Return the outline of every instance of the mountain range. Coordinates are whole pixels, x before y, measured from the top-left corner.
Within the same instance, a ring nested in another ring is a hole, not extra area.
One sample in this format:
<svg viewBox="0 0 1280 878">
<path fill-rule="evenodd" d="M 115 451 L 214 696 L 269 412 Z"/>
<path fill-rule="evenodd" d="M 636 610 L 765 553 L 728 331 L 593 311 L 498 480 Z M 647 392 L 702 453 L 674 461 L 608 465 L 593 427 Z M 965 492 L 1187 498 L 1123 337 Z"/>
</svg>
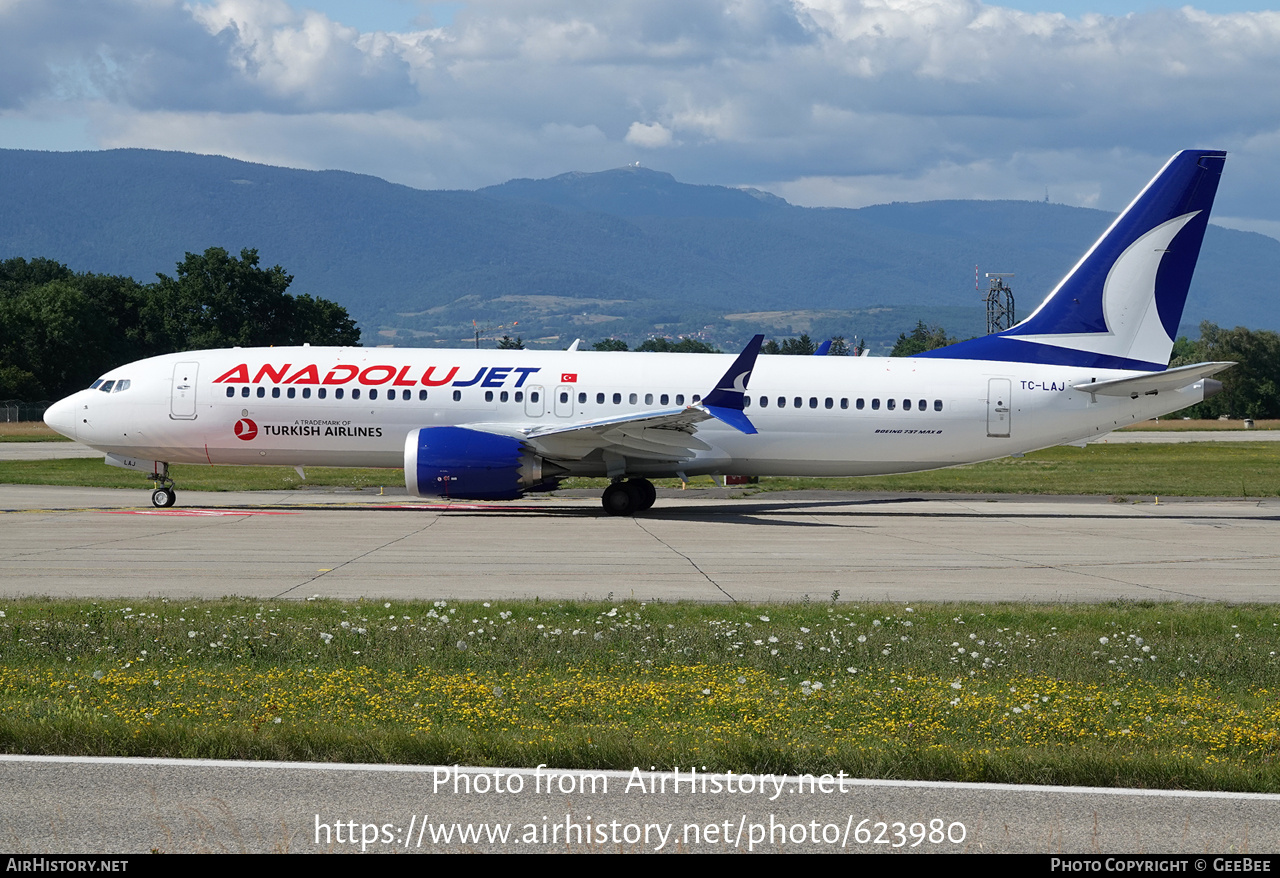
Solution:
<svg viewBox="0 0 1280 878">
<path fill-rule="evenodd" d="M 0 149 L 5 209 L 0 212 L 0 257 L 49 257 L 80 271 L 129 275 L 148 282 L 159 272 L 170 274 L 188 250 L 257 248 L 263 265 L 279 264 L 295 277 L 290 290 L 336 300 L 360 321 L 366 343 L 454 345 L 504 333 L 559 347 L 571 340 L 696 333 L 727 348 L 754 333 L 858 336 L 879 344 L 923 321 L 962 337 L 985 331 L 981 294 L 973 289 L 972 270 L 1010 272 L 1020 315 L 1027 315 L 1114 218 L 1103 211 L 1040 202 L 940 201 L 842 209 L 796 207 L 765 191 L 685 184 L 662 172 L 636 166 L 536 180 L 520 179 L 474 191 L 423 191 L 354 173 L 287 169 L 213 156 L 131 149 L 62 153 Z M 1185 327 L 1206 319 L 1224 326 L 1280 327 L 1275 277 L 1280 276 L 1280 240 L 1210 225 L 1183 321 Z"/>
</svg>

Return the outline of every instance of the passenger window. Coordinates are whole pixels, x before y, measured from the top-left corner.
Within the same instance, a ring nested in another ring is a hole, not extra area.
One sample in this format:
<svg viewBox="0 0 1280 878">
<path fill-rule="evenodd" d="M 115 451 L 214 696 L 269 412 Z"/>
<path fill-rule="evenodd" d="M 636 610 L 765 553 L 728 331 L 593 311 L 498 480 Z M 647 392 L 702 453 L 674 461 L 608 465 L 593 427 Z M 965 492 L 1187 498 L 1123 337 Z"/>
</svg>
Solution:
<svg viewBox="0 0 1280 878">
<path fill-rule="evenodd" d="M 630 393 L 628 398 L 629 404 L 634 405 L 638 402 L 638 395 L 635 393 Z"/>
<path fill-rule="evenodd" d="M 462 391 L 456 388 L 453 392 L 453 400 L 456 402 L 461 401 L 462 397 Z"/>
<path fill-rule="evenodd" d="M 803 401 L 801 397 L 795 397 L 793 401 L 795 408 L 801 408 L 803 404 Z"/>
<path fill-rule="evenodd" d="M 493 391 L 485 391 L 485 402 L 493 402 L 494 398 Z"/>
<path fill-rule="evenodd" d="M 596 393 L 596 404 L 605 404 L 605 393 Z"/>
<path fill-rule="evenodd" d="M 652 405 L 654 397 L 652 393 L 647 393 L 645 396 L 645 405 Z"/>
<path fill-rule="evenodd" d="M 832 409 L 834 405 L 834 402 L 832 398 L 826 398 L 824 402 L 824 407 L 827 409 Z"/>
<path fill-rule="evenodd" d="M 743 401 L 743 405 L 744 409 L 751 407 L 751 400 L 748 395 L 744 395 Z"/>
<path fill-rule="evenodd" d="M 296 388 L 290 387 L 287 391 L 287 397 L 291 399 L 295 398 L 296 394 Z"/>
<path fill-rule="evenodd" d="M 245 398 L 250 397 L 250 389 L 248 386 L 244 386 L 241 391 L 241 396 Z"/>
<path fill-rule="evenodd" d="M 765 396 L 761 396 L 759 399 L 759 404 L 761 408 L 767 408 L 768 404 L 768 398 Z"/>
<path fill-rule="evenodd" d="M 562 404 L 568 404 L 570 397 L 569 393 L 565 391 L 561 391 L 559 395 L 559 402 Z"/>
<path fill-rule="evenodd" d="M 540 396 L 539 391 L 531 391 L 529 396 L 530 402 L 535 403 L 539 402 Z"/>
<path fill-rule="evenodd" d="M 871 410 L 880 410 L 880 400 L 877 398 L 873 398 L 871 401 Z"/>
<path fill-rule="evenodd" d="M 777 398 L 777 404 L 778 408 L 786 408 L 786 398 L 781 396 Z"/>
<path fill-rule="evenodd" d="M 909 399 L 903 399 L 903 411 L 910 411 L 912 408 L 912 401 Z"/>
<path fill-rule="evenodd" d="M 891 411 L 895 410 L 896 402 L 893 398 L 886 399 L 886 406 L 887 410 Z"/>
<path fill-rule="evenodd" d="M 840 403 L 840 408 L 847 410 L 849 406 L 849 402 L 848 398 L 841 398 Z"/>
<path fill-rule="evenodd" d="M 514 402 L 519 403 L 523 402 L 524 396 L 523 391 L 516 391 L 514 394 Z"/>
<path fill-rule="evenodd" d="M 256 390 L 256 394 L 257 398 L 264 398 L 266 394 L 266 391 L 264 387 L 259 386 Z"/>
<path fill-rule="evenodd" d="M 676 405 L 684 405 L 684 394 L 676 394 L 675 401 Z"/>
<path fill-rule="evenodd" d="M 368 398 L 372 401 L 378 398 L 378 389 L 370 389 Z"/>
<path fill-rule="evenodd" d="M 360 399 L 361 395 L 361 390 L 358 388 L 352 388 L 352 399 L 356 400 Z"/>
<path fill-rule="evenodd" d="M 308 387 L 302 389 L 302 398 L 309 399 L 311 395 L 311 389 Z"/>
<path fill-rule="evenodd" d="M 660 397 L 660 404 L 664 406 L 668 405 L 670 399 L 669 395 L 664 393 Z"/>
<path fill-rule="evenodd" d="M 509 399 L 509 395 L 508 391 L 500 391 L 499 398 L 500 403 L 506 403 Z M 421 392 L 425 395 L 425 391 Z"/>
<path fill-rule="evenodd" d="M 336 388 L 335 391 L 335 399 L 340 400 L 344 398 L 345 392 L 344 388 Z"/>
<path fill-rule="evenodd" d="M 426 401 L 428 398 L 428 391 L 424 389 L 419 391 L 419 401 Z"/>
<path fill-rule="evenodd" d="M 612 402 L 616 405 L 621 404 L 622 398 L 620 393 L 614 393 L 612 396 Z"/>
<path fill-rule="evenodd" d="M 578 397 L 578 404 L 585 404 L 587 401 L 587 394 L 584 392 L 579 392 Z"/>
<path fill-rule="evenodd" d="M 818 406 L 818 399 L 815 397 L 811 397 L 809 400 L 809 407 L 812 409 L 816 409 Z M 828 409 L 830 406 L 830 400 L 828 400 Z"/>
<path fill-rule="evenodd" d="M 927 410 L 927 400 L 922 399 L 918 401 L 918 410 L 923 412 Z"/>
<path fill-rule="evenodd" d="M 863 410 L 865 404 L 863 398 L 858 398 L 856 401 L 856 410 Z"/>
<path fill-rule="evenodd" d="M 939 412 L 943 410 L 943 405 L 942 400 L 938 399 L 934 399 L 934 410 Z"/>
<path fill-rule="evenodd" d="M 695 404 L 700 402 L 701 398 L 700 394 L 694 394 L 691 401 Z"/>
<path fill-rule="evenodd" d="M 230 398 L 234 396 L 234 388 L 228 385 L 226 392 L 226 396 Z"/>
<path fill-rule="evenodd" d="M 273 399 L 278 399 L 280 396 L 280 387 L 273 387 L 271 394 Z"/>
<path fill-rule="evenodd" d="M 322 387 L 318 389 L 317 394 L 318 398 L 325 399 L 327 395 L 327 389 Z"/>
</svg>

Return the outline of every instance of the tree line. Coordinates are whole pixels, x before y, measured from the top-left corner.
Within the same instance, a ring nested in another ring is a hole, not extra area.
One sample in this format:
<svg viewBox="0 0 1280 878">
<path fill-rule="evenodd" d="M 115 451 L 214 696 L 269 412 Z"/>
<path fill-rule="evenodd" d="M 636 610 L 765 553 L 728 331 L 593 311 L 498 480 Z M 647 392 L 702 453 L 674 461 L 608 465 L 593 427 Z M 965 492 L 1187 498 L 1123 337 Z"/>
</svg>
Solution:
<svg viewBox="0 0 1280 878">
<path fill-rule="evenodd" d="M 86 386 L 108 369 L 138 359 L 177 351 L 242 346 L 293 345 L 358 345 L 361 333 L 344 308 L 326 299 L 286 292 L 293 278 L 279 265 L 263 269 L 256 249 L 243 249 L 238 259 L 216 246 L 201 254 L 187 253 L 172 277 L 159 273 L 155 283 L 143 284 L 130 277 L 75 272 L 54 260 L 16 258 L 0 261 L 0 398 L 56 399 Z"/>
</svg>

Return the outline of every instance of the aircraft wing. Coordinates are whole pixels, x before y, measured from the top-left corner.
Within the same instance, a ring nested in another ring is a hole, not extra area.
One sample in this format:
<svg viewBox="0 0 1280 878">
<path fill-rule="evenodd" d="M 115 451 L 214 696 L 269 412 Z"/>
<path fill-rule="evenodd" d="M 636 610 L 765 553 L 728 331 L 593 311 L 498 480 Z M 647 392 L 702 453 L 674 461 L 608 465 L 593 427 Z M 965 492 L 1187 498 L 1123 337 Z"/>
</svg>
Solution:
<svg viewBox="0 0 1280 878">
<path fill-rule="evenodd" d="M 750 341 L 712 391 L 699 402 L 687 407 L 658 409 L 569 424 L 543 425 L 473 424 L 465 425 L 470 428 L 519 438 L 540 454 L 550 459 L 577 460 L 598 452 L 652 462 L 677 462 L 689 459 L 711 447 L 697 437 L 698 426 L 710 420 L 719 420 L 748 435 L 758 432 L 743 411 L 745 390 L 763 339 L 761 334 Z"/>
<path fill-rule="evenodd" d="M 1187 386 L 1233 366 L 1235 362 L 1211 362 L 1190 365 L 1131 377 L 1073 385 L 1074 390 L 1107 396 L 1119 396 L 1135 398 L 1140 395 L 1155 395 L 1162 391 L 1171 391 Z"/>
</svg>

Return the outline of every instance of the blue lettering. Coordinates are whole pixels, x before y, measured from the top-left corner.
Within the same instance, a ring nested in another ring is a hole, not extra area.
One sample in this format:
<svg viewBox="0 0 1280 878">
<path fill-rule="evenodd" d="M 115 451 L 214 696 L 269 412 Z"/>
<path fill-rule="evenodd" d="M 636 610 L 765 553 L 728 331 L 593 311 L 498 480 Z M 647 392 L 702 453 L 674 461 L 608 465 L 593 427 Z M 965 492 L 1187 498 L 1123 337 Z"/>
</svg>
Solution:
<svg viewBox="0 0 1280 878">
<path fill-rule="evenodd" d="M 452 386 L 459 387 L 468 387 L 477 384 L 486 371 L 487 367 L 481 367 L 474 377 L 472 379 L 465 381 L 455 381 Z"/>
<path fill-rule="evenodd" d="M 520 374 L 519 378 L 516 382 L 514 386 L 518 388 L 522 387 L 530 374 L 540 371 L 540 367 L 516 367 L 513 371 Z"/>
<path fill-rule="evenodd" d="M 480 386 L 484 387 L 501 387 L 512 370 L 508 367 L 495 367 L 490 369 L 488 375 Z"/>
</svg>

